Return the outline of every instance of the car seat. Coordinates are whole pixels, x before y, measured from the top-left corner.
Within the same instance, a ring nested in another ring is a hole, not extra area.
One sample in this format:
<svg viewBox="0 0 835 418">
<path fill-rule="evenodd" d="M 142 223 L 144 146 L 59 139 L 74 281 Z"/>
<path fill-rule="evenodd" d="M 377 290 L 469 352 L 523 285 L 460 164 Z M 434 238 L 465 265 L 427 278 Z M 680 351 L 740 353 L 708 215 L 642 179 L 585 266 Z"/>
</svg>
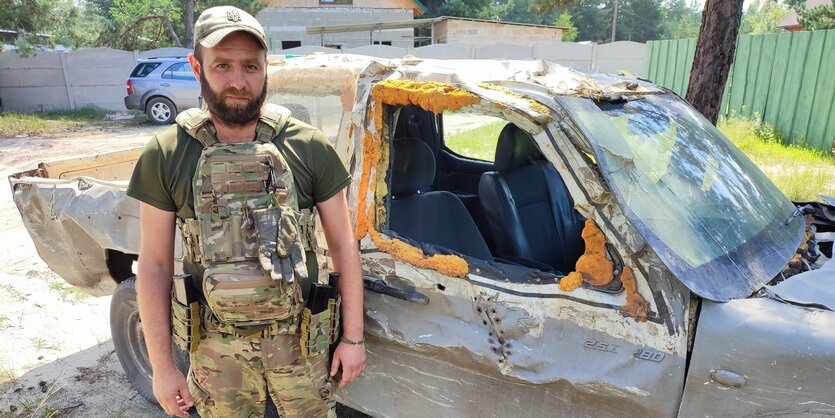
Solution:
<svg viewBox="0 0 835 418">
<path fill-rule="evenodd" d="M 479 197 L 495 241 L 497 257 L 511 260 L 519 258 L 545 264 L 563 273 L 572 271 L 577 260 L 584 251 L 584 245 L 581 234 L 585 219 L 573 208 L 573 201 L 560 176 L 537 148 L 533 139 L 529 134 L 511 123 L 505 126 L 499 135 L 494 164 L 495 171 L 485 172 L 479 181 Z"/>
<path fill-rule="evenodd" d="M 404 237 L 417 241 L 444 247 L 465 255 L 488 260 L 492 259 L 489 249 L 469 213 L 458 197 L 448 191 L 428 191 L 435 177 L 435 160 L 431 150 L 423 141 L 415 138 L 402 138 L 393 141 L 391 149 L 391 200 L 389 217 L 390 229 Z"/>
</svg>

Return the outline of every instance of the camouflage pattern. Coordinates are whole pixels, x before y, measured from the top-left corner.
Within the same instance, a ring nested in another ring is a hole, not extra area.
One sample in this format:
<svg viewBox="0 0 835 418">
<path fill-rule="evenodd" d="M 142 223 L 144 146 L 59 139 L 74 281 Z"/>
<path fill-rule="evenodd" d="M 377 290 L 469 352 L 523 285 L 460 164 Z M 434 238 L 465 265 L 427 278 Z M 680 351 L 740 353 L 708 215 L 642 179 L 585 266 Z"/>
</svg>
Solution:
<svg viewBox="0 0 835 418">
<path fill-rule="evenodd" d="M 209 306 L 220 321 L 237 326 L 260 325 L 297 315 L 302 308 L 302 295 L 298 280 L 308 278 L 302 239 L 306 229 L 299 226 L 300 217 L 292 173 L 272 140 L 284 125 L 289 115 L 285 108 L 267 106 L 263 111 L 254 143 L 220 144 L 206 114 L 198 109 L 191 109 L 178 116 L 177 123 L 204 146 L 192 182 L 195 218 L 180 223 L 187 255 L 206 268 L 203 279 L 203 292 Z"/>
<path fill-rule="evenodd" d="M 204 273 L 203 290 L 208 306 L 220 321 L 238 326 L 246 326 L 271 323 L 277 320 L 288 318 L 298 314 L 302 306 L 302 298 L 301 289 L 297 282 L 290 282 L 283 280 L 275 280 L 257 263 L 236 263 L 234 264 L 221 264 L 207 268 Z"/>
<path fill-rule="evenodd" d="M 265 338 L 246 339 L 219 332 L 204 332 L 196 353 L 191 354 L 191 366 L 188 377 L 189 389 L 200 416 L 205 418 L 224 417 L 263 417 L 268 393 L 282 417 L 335 417 L 335 402 L 331 395 L 335 385 L 328 377 L 328 356 L 305 358 L 301 356 L 298 334 L 286 334 Z"/>
<path fill-rule="evenodd" d="M 302 313 L 302 322 L 300 326 L 301 332 L 300 338 L 301 348 L 301 355 L 304 357 L 314 357 L 320 354 L 328 352 L 331 343 L 333 327 L 333 316 L 330 308 L 318 313 L 313 314 L 309 308 L 305 308 Z"/>
<path fill-rule="evenodd" d="M 330 298 L 328 302 L 328 308 L 333 314 L 331 318 L 330 344 L 335 344 L 339 336 L 341 320 L 340 316 L 341 304 L 341 297 L 337 295 L 336 299 Z"/>
<path fill-rule="evenodd" d="M 181 303 L 172 297 L 171 303 L 172 331 L 172 337 L 175 344 L 183 350 L 191 352 L 195 351 L 199 340 L 200 309 L 198 303 L 191 303 L 187 306 Z"/>
</svg>

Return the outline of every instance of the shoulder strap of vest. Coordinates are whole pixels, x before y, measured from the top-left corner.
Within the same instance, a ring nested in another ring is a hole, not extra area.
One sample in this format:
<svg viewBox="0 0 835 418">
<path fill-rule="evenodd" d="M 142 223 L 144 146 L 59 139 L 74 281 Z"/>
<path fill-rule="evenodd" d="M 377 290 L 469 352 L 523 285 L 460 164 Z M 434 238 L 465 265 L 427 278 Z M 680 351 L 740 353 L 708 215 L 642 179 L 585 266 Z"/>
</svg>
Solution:
<svg viewBox="0 0 835 418">
<path fill-rule="evenodd" d="M 196 108 L 190 108 L 180 113 L 176 118 L 176 123 L 191 136 L 199 141 L 205 148 L 219 143 L 214 133 L 209 128 L 209 117 L 203 110 Z"/>
<path fill-rule="evenodd" d="M 287 124 L 291 115 L 290 110 L 282 106 L 270 103 L 264 105 L 261 111 L 260 122 L 256 129 L 256 140 L 265 143 L 269 142 L 283 130 Z"/>
</svg>

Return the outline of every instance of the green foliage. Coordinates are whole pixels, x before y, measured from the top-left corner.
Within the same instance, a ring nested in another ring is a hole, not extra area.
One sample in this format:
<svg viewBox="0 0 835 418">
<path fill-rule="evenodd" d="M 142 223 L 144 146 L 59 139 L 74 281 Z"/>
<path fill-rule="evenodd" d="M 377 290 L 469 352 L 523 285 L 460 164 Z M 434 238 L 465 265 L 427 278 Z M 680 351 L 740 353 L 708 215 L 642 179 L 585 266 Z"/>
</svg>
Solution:
<svg viewBox="0 0 835 418">
<path fill-rule="evenodd" d="M 755 0 L 748 8 L 744 15 L 739 31 L 740 35 L 745 34 L 761 34 L 772 33 L 782 31 L 777 25 L 791 12 L 788 7 L 774 0 Z"/>
<path fill-rule="evenodd" d="M 49 47 L 54 45 L 54 39 L 47 35 L 55 19 L 52 2 L 47 0 L 0 0 L 0 28 L 14 30 L 19 33 L 14 43 L 17 48 L 17 53 L 23 56 L 31 56 L 37 48 L 45 46 Z"/>
<path fill-rule="evenodd" d="M 578 2 L 567 9 L 568 13 L 571 15 L 574 26 L 577 30 L 576 40 L 599 42 L 606 42 L 610 37 L 612 16 L 608 1 L 602 1 L 586 0 Z"/>
<path fill-rule="evenodd" d="M 444 142 L 445 146 L 457 154 L 469 158 L 485 161 L 493 161 L 498 140 L 499 134 L 506 124 L 504 121 L 493 121 L 474 128 L 456 132 L 444 138 Z"/>
<path fill-rule="evenodd" d="M 199 16 L 202 11 L 208 8 L 218 6 L 233 6 L 248 12 L 249 13 L 254 16 L 260 11 L 267 6 L 266 2 L 262 2 L 257 0 L 197 0 L 195 3 L 195 14 Z"/>
<path fill-rule="evenodd" d="M 39 48 L 62 45 L 72 49 L 102 46 L 126 50 L 155 48 L 176 45 L 167 26 L 169 22 L 179 39 L 183 39 L 185 30 L 182 7 L 186 0 L 0 0 L 0 28 L 17 30 L 19 35 L 15 43 L 19 55 L 30 56 Z M 254 15 L 267 5 L 257 0 L 189 0 L 194 2 L 194 10 L 196 15 L 207 8 L 220 5 L 230 5 L 238 7 Z"/>
<path fill-rule="evenodd" d="M 176 45 L 167 30 L 165 20 L 166 16 L 173 24 L 182 21 L 182 13 L 179 2 L 174 0 L 114 0 L 109 12 L 113 17 L 118 33 L 116 48 L 129 50 L 138 49 L 150 49 Z"/>
<path fill-rule="evenodd" d="M 54 11 L 61 22 L 52 29 L 56 43 L 72 49 L 95 47 L 103 46 L 102 37 L 113 26 L 102 14 L 98 5 L 89 1 L 61 1 L 56 4 Z"/>
<path fill-rule="evenodd" d="M 659 39 L 674 39 L 697 38 L 701 24 L 701 15 L 698 2 L 694 0 L 667 0 L 662 5 L 662 11 L 663 19 L 661 25 L 661 33 Z"/>
<path fill-rule="evenodd" d="M 835 195 L 835 184 L 830 180 L 835 177 L 835 158 L 829 155 L 795 145 L 786 145 L 782 134 L 770 124 L 741 117 L 721 118 L 717 127 L 727 137 L 770 178 L 781 191 L 791 199 L 801 201 L 816 200 L 816 194 Z"/>
<path fill-rule="evenodd" d="M 816 30 L 835 29 L 835 4 L 820 5 L 810 9 L 806 8 L 806 4 L 805 0 L 785 0 L 786 4 L 798 14 L 798 22 L 803 26 L 805 30 Z"/>
<path fill-rule="evenodd" d="M 490 5 L 490 1 L 480 0 L 471 1 L 459 0 L 448 0 L 442 4 L 439 10 L 439 15 L 449 16 L 471 18 L 476 18 L 482 9 Z"/>
<path fill-rule="evenodd" d="M 803 13 L 798 12 L 798 22 L 807 30 L 818 30 L 835 29 L 835 4 L 830 4 L 828 5 L 822 5 L 809 9 L 805 9 Z"/>
<path fill-rule="evenodd" d="M 661 27 L 660 23 L 662 19 L 660 0 L 620 0 L 619 13 L 617 27 L 616 40 L 628 40 L 638 42 L 645 42 L 649 40 L 654 40 L 659 38 L 661 34 Z"/>
<path fill-rule="evenodd" d="M 510 6 L 501 20 L 511 22 L 518 22 L 536 24 L 551 25 L 557 18 L 564 9 L 556 8 L 552 8 L 545 10 L 540 10 L 537 6 L 536 1 L 526 0 L 510 0 Z"/>
<path fill-rule="evenodd" d="M 556 21 L 554 21 L 553 25 L 559 27 L 565 27 L 570 28 L 568 31 L 563 33 L 562 37 L 562 41 L 569 42 L 574 41 L 577 37 L 577 28 L 573 25 L 572 20 L 570 13 L 566 12 L 562 12 Z"/>
</svg>

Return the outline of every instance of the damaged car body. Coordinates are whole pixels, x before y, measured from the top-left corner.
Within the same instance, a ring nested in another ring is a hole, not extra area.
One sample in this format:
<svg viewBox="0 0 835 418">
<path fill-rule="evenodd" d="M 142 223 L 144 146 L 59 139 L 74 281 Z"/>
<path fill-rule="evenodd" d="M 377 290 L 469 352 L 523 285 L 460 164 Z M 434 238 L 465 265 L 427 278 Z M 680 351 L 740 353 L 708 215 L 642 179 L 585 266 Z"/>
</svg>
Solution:
<svg viewBox="0 0 835 418">
<path fill-rule="evenodd" d="M 365 322 L 369 363 L 361 379 L 336 394 L 341 403 L 374 416 L 507 416 L 521 412 L 531 416 L 662 416 L 796 414 L 835 414 L 835 375 L 826 369 L 835 356 L 835 320 L 831 250 L 818 252 L 817 242 L 831 241 L 832 220 L 814 223 L 696 111 L 669 91 L 639 80 L 578 72 L 542 61 L 379 59 L 355 56 L 323 55 L 270 61 L 268 99 L 324 131 L 354 178 L 347 193 L 365 274 Z M 95 294 L 110 294 L 132 275 L 130 264 L 138 249 L 138 208 L 123 192 L 137 149 L 87 159 L 50 164 L 10 177 L 17 205 L 42 257 L 67 281 Z M 453 145 L 451 136 L 475 123 L 479 128 L 464 148 Z M 317 255 L 322 280 L 330 262 L 325 251 Z M 484 143 L 491 156 L 469 152 Z M 818 212 L 830 213 L 831 207 L 818 204 Z"/>
</svg>

